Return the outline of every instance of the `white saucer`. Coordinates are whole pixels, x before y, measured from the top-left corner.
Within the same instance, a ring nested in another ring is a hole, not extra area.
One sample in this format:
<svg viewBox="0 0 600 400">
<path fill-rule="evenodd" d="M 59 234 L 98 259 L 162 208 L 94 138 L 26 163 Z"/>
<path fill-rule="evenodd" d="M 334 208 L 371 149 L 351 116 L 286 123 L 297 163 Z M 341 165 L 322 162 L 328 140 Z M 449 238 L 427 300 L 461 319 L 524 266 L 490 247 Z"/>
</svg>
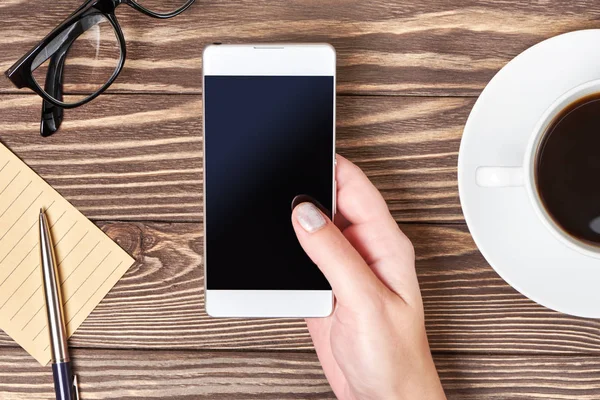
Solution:
<svg viewBox="0 0 600 400">
<path fill-rule="evenodd" d="M 478 186 L 475 179 L 477 166 L 521 166 L 528 141 L 536 124 L 546 109 L 565 92 L 583 83 L 600 78 L 600 30 L 583 30 L 560 35 L 533 46 L 516 57 L 497 73 L 484 90 L 472 110 L 465 127 L 459 153 L 458 174 L 460 198 L 466 221 L 475 242 L 486 259 L 502 278 L 524 295 L 549 308 L 572 315 L 595 318 L 600 317 L 600 259 L 580 254 L 556 239 L 545 227 L 535 212 L 524 187 L 491 188 Z"/>
</svg>

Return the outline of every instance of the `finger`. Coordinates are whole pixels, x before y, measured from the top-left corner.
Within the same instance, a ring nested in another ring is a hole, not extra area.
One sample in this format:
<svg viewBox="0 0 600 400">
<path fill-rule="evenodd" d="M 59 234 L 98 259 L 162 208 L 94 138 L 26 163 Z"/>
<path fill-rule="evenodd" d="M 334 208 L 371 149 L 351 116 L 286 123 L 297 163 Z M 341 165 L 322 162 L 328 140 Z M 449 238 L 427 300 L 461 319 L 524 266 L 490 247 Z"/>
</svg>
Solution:
<svg viewBox="0 0 600 400">
<path fill-rule="evenodd" d="M 343 232 L 347 227 L 351 225 L 349 221 L 345 218 L 341 212 L 337 212 L 334 216 L 334 224 Z"/>
<path fill-rule="evenodd" d="M 337 208 L 350 224 L 343 232 L 346 237 L 386 286 L 403 297 L 409 297 L 420 299 L 418 283 L 414 267 L 414 252 L 410 240 L 404 235 L 391 215 L 385 201 L 377 189 L 357 166 L 341 156 L 337 156 L 336 178 L 338 187 L 337 198 Z"/>
<path fill-rule="evenodd" d="M 381 221 L 389 224 L 391 215 L 384 199 L 379 191 L 371 182 L 361 169 L 345 158 L 336 154 L 337 167 L 336 165 L 337 201 L 337 208 L 351 224 L 360 224 L 376 221 Z M 393 225 L 396 225 L 392 218 Z"/>
<path fill-rule="evenodd" d="M 292 205 L 292 210 L 298 205 L 304 202 L 308 202 L 312 203 L 323 212 L 327 216 L 331 215 L 331 210 L 329 210 L 325 207 L 316 199 L 310 196 L 306 195 L 298 195 L 293 198 L 291 205 Z M 334 223 L 341 231 L 351 224 L 344 218 L 344 217 L 341 213 L 337 212 L 334 217 Z"/>
<path fill-rule="evenodd" d="M 382 284 L 360 255 L 331 221 L 315 206 L 311 203 L 302 203 L 293 210 L 292 217 L 293 226 L 299 241 L 306 253 L 319 268 L 328 280 L 339 303 L 351 307 L 359 306 L 361 301 L 368 299 L 376 299 L 384 288 Z"/>
</svg>

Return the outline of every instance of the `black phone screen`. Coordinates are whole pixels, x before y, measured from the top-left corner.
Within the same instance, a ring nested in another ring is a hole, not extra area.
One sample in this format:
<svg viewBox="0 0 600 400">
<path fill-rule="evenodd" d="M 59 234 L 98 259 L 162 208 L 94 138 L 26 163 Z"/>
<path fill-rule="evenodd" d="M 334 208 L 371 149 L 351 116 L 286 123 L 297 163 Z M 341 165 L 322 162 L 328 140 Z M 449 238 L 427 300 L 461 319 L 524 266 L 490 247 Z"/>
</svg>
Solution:
<svg viewBox="0 0 600 400">
<path fill-rule="evenodd" d="M 322 274 L 305 253 L 298 242 L 291 223 L 291 203 L 297 195 L 310 196 L 328 210 L 332 209 L 334 143 L 334 76 L 205 76 L 204 88 L 205 136 L 205 253 L 207 288 L 214 290 L 330 290 L 330 286 Z"/>
</svg>

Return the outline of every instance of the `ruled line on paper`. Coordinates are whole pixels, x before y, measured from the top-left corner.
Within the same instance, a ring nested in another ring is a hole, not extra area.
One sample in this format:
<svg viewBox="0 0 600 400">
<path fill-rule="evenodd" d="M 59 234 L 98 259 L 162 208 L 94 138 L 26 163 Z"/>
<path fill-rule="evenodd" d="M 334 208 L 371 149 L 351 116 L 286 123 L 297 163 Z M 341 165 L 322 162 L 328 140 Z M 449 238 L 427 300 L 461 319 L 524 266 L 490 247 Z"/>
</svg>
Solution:
<svg viewBox="0 0 600 400">
<path fill-rule="evenodd" d="M 10 160 L 8 160 L 2 167 L 1 169 L 0 167 L 0 174 L 4 169 L 10 162 Z"/>
<path fill-rule="evenodd" d="M 107 282 L 117 269 L 121 266 L 122 262 L 120 262 L 108 275 L 100 285 L 87 299 L 78 309 L 68 321 L 66 325 L 70 325 L 71 323 L 79 313 L 98 292 L 101 287 Z M 42 333 L 47 327 L 47 323 L 42 329 L 40 333 L 38 333 L 38 335 Z M 46 349 L 49 347 L 47 345 Z"/>
<path fill-rule="evenodd" d="M 12 247 L 6 255 L 0 260 L 0 265 L 5 260 L 16 247 L 34 227 L 38 222 L 39 221 L 34 221 L 29 228 L 20 238 Z M 51 205 L 48 207 L 48 211 L 50 209 L 55 202 L 53 201 Z M 64 211 L 61 216 L 64 215 Z M 0 237 L 0 241 L 2 240 Z M 53 226 L 49 227 L 52 228 L 52 227 Z"/>
<path fill-rule="evenodd" d="M 0 143 L 0 327 L 43 365 L 50 361 L 49 336 L 41 334 L 47 330 L 47 323 L 42 313 L 45 308 L 39 252 L 38 222 L 40 208 L 44 209 L 49 219 L 61 284 L 65 314 L 70 335 L 76 330 L 134 261 L 131 257 L 25 164 Z"/>
<path fill-rule="evenodd" d="M 9 211 L 16 201 L 17 200 L 18 200 L 25 190 L 31 185 L 32 181 L 30 181 L 21 191 L 12 201 L 6 209 L 0 214 L 0 218 L 1 218 Z"/>
<path fill-rule="evenodd" d="M 41 333 L 45 331 L 47 328 L 47 324 L 45 324 L 36 335 L 32 340 L 34 341 L 39 337 Z"/>
<path fill-rule="evenodd" d="M 9 182 L 1 192 L 0 190 L 0 194 L 1 196 L 12 183 L 20 173 L 22 171 L 18 171 L 16 174 Z"/>
<path fill-rule="evenodd" d="M 35 271 L 39 269 L 39 262 L 31 271 L 21 283 L 15 289 L 11 294 L 7 300 L 0 306 L 0 311 L 7 304 L 18 291 L 27 281 L 33 274 Z"/>
<path fill-rule="evenodd" d="M 87 235 L 90 231 L 86 231 L 85 233 L 79 240 L 64 257 L 58 264 L 59 267 L 62 263 L 72 252 Z M 31 317 L 27 323 L 21 328 L 22 332 L 31 322 L 43 308 L 44 304 L 43 303 Z M 42 285 L 43 284 L 40 284 L 24 305 L 32 298 L 35 293 L 41 289 Z"/>
<path fill-rule="evenodd" d="M 70 294 L 70 295 L 66 300 L 65 304 L 64 302 L 65 307 L 76 294 L 84 285 L 99 267 L 103 264 L 106 259 L 110 256 L 111 252 L 109 252 L 98 264 L 96 267 L 94 267 L 88 275 L 80 286 L 78 286 L 76 290 Z"/>
<path fill-rule="evenodd" d="M 19 262 L 7 277 L 0 283 L 0 288 L 5 283 L 8 278 L 14 273 L 19 266 L 36 247 L 38 247 L 38 245 L 36 242 L 31 248 Z M 50 226 L 50 230 L 52 231 L 53 226 L 61 219 L 65 212 L 63 212 L 59 218 L 55 223 Z M 38 222 L 37 219 L 34 223 L 34 225 Z M 2 264 L 1 260 L 0 262 L 0 266 Z"/>
<path fill-rule="evenodd" d="M 21 214 L 17 219 L 9 228 L 0 238 L 0 242 L 9 233 L 16 224 L 20 222 L 23 216 L 39 198 L 43 193 L 43 191 L 39 193 L 29 205 Z"/>
<path fill-rule="evenodd" d="M 37 293 L 41 287 L 38 287 L 37 289 L 33 291 L 33 292 L 15 313 L 11 316 L 10 321 L 12 321 L 27 304 L 32 297 Z"/>
<path fill-rule="evenodd" d="M 79 313 L 88 303 L 98 291 L 107 281 L 121 265 L 122 261 L 111 271 L 111 272 L 100 285 L 88 298 L 79 308 L 73 315 L 69 321 L 68 320 L 67 324 L 70 324 L 72 321 Z"/>
<path fill-rule="evenodd" d="M 4 280 L 1 284 L 0 282 L 0 287 L 4 286 L 3 285 L 12 275 L 29 255 L 38 245 L 36 244 L 30 249 L 16 266 L 11 272 Z"/>
<path fill-rule="evenodd" d="M 100 241 L 93 246 L 85 256 L 76 266 L 69 274 L 61 283 L 61 287 L 82 264 L 87 258 L 96 248 L 99 245 Z"/>
<path fill-rule="evenodd" d="M 38 309 L 31 317 L 27 322 L 21 329 L 21 331 L 24 331 L 44 307 L 44 304 L 42 304 Z M 41 289 L 41 284 L 40 287 Z"/>
<path fill-rule="evenodd" d="M 58 265 L 59 267 L 75 249 L 87 235 L 89 232 L 89 230 L 84 233 L 84 234 L 75 244 L 64 257 L 59 263 L 58 261 Z"/>
<path fill-rule="evenodd" d="M 17 271 L 16 270 L 31 253 L 37 246 L 38 248 L 38 244 L 36 242 L 29 250 L 17 265 L 5 279 L 0 284 L 0 288 L 3 285 L 13 272 Z M 68 230 L 62 237 L 64 238 L 69 232 Z M 59 244 L 55 242 L 54 247 L 55 247 Z M 50 230 L 52 230 L 52 226 L 51 225 Z M 71 228 L 73 227 L 72 225 Z M 75 225 L 74 223 L 73 225 Z M 61 239 L 62 241 L 62 238 Z"/>
<path fill-rule="evenodd" d="M 56 248 L 61 241 L 66 237 L 69 232 L 70 234 L 70 232 L 77 223 L 77 221 L 75 221 L 65 233 L 61 236 L 59 240 L 54 243 L 54 247 Z"/>
</svg>

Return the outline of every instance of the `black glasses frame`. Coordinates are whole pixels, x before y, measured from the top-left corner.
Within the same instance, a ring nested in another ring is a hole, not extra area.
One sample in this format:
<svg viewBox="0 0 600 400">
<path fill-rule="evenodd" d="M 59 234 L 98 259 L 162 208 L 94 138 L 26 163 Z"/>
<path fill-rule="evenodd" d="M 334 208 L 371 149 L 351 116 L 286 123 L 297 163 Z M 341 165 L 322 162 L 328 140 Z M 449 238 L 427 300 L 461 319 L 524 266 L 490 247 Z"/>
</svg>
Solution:
<svg viewBox="0 0 600 400">
<path fill-rule="evenodd" d="M 125 62 L 126 52 L 125 38 L 115 15 L 115 9 L 121 4 L 125 4 L 148 16 L 161 19 L 166 19 L 179 15 L 190 7 L 196 0 L 189 0 L 180 8 L 172 12 L 163 14 L 154 12 L 139 4 L 134 0 L 87 0 L 72 14 L 54 29 L 50 33 L 6 71 L 5 74 L 17 88 L 28 88 L 32 90 L 43 98 L 41 134 L 47 136 L 55 132 L 58 128 L 62 119 L 62 109 L 68 109 L 78 107 L 89 102 L 105 91 L 114 81 L 122 70 Z M 120 51 L 120 59 L 112 75 L 105 84 L 92 94 L 80 101 L 73 103 L 62 102 L 62 80 L 63 69 L 67 53 L 73 42 L 90 27 L 96 24 L 98 17 L 104 17 L 110 22 L 118 39 Z M 50 58 L 44 90 L 33 77 L 33 71 Z M 60 41 L 49 51 L 48 46 L 60 36 Z M 47 93 L 53 93 L 54 97 Z"/>
</svg>

